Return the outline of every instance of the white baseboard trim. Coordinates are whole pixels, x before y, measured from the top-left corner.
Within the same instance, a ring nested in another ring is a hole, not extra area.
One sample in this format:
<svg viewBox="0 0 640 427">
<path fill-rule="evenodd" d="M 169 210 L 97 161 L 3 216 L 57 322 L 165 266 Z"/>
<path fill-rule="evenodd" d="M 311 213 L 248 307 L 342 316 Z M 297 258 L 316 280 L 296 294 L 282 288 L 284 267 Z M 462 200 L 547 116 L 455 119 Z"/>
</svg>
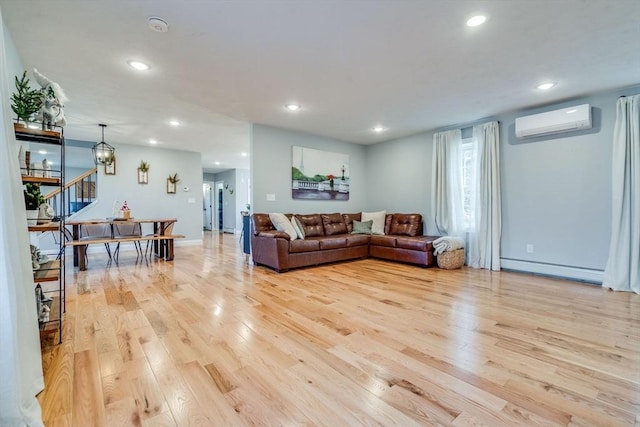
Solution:
<svg viewBox="0 0 640 427">
<path fill-rule="evenodd" d="M 546 263 L 527 261 L 505 258 L 501 258 L 501 268 L 504 270 L 509 270 L 532 273 L 581 281 L 598 284 L 602 284 L 603 274 L 603 270 L 590 269 Z"/>
</svg>

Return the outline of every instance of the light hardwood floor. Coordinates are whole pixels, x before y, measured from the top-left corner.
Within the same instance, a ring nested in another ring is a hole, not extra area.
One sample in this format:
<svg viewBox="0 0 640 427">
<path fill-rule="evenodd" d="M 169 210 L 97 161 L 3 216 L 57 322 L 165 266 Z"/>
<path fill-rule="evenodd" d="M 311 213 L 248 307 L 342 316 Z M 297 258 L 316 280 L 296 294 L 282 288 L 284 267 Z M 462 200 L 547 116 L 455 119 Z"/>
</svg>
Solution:
<svg viewBox="0 0 640 427">
<path fill-rule="evenodd" d="M 627 426 L 640 425 L 640 296 L 606 291 L 599 287 L 523 274 L 467 269 L 449 271 L 421 268 L 376 260 L 362 260 L 280 273 L 246 264 L 235 235 L 207 234 L 203 247 L 177 247 L 175 262 L 135 262 L 134 252 L 122 252 L 119 265 L 105 266 L 104 255 L 91 255 L 87 272 L 68 271 L 68 299 L 63 344 L 42 348 L 46 388 L 39 396 L 46 426 L 273 426 L 440 425 L 463 426 L 569 425 L 576 426 Z"/>
</svg>

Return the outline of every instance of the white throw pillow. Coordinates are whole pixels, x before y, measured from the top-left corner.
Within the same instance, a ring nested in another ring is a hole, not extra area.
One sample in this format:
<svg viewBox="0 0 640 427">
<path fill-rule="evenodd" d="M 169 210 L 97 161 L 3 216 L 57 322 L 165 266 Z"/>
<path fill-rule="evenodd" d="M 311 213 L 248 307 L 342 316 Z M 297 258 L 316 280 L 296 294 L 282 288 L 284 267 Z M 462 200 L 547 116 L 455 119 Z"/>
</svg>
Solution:
<svg viewBox="0 0 640 427">
<path fill-rule="evenodd" d="M 291 240 L 297 239 L 297 235 L 296 231 L 291 224 L 288 218 L 282 213 L 269 213 L 269 217 L 276 230 L 286 232 L 290 236 Z"/>
<path fill-rule="evenodd" d="M 386 211 L 380 211 L 378 212 L 362 212 L 361 219 L 362 222 L 371 220 L 373 221 L 371 229 L 372 234 L 380 235 L 384 235 L 385 223 L 386 215 Z"/>
<path fill-rule="evenodd" d="M 290 222 L 297 234 L 297 238 L 301 239 L 305 239 L 305 234 L 301 227 L 301 225 L 299 221 L 294 214 L 293 216 L 292 214 L 291 220 Z"/>
</svg>

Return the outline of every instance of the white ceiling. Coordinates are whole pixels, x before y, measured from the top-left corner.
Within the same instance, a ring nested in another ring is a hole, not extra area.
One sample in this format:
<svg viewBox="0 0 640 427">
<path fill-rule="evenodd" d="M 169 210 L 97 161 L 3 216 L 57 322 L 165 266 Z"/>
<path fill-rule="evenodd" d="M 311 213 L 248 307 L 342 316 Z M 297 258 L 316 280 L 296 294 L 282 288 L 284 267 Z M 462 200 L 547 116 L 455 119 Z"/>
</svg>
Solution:
<svg viewBox="0 0 640 427">
<path fill-rule="evenodd" d="M 99 122 L 108 124 L 105 141 L 145 145 L 150 138 L 158 139 L 160 147 L 202 151 L 204 169 L 211 171 L 249 167 L 248 159 L 240 154 L 249 151 L 250 121 L 366 144 L 387 140 L 453 124 L 464 123 L 508 111 L 640 83 L 640 1 L 636 0 L 386 1 L 329 0 L 303 1 L 120 0 L 100 1 L 72 0 L 0 0 L 3 15 L 26 69 L 36 68 L 61 85 L 68 94 L 66 137 L 94 142 L 100 138 Z M 486 24 L 472 29 L 463 25 L 467 17 L 478 10 L 491 16 Z M 147 27 L 147 17 L 160 16 L 170 24 L 168 33 L 156 33 Z M 144 73 L 133 71 L 125 62 L 133 58 L 149 63 L 153 69 Z M 546 80 L 558 82 L 557 87 L 544 93 L 534 87 Z M 283 104 L 294 101 L 304 106 L 294 114 L 285 110 Z M 167 120 L 177 117 L 184 125 L 172 129 Z M 379 135 L 370 129 L 379 123 L 388 129 Z"/>
</svg>

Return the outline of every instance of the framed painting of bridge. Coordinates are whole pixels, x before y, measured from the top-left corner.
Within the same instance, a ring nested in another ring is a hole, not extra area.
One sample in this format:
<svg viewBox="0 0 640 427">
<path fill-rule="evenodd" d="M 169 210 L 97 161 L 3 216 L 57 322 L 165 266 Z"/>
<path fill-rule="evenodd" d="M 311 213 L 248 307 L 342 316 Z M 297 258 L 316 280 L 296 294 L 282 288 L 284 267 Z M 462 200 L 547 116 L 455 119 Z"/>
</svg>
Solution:
<svg viewBox="0 0 640 427">
<path fill-rule="evenodd" d="M 349 155 L 303 147 L 292 146 L 292 199 L 321 200 L 339 200 L 344 201 L 349 200 L 350 184 Z"/>
</svg>

